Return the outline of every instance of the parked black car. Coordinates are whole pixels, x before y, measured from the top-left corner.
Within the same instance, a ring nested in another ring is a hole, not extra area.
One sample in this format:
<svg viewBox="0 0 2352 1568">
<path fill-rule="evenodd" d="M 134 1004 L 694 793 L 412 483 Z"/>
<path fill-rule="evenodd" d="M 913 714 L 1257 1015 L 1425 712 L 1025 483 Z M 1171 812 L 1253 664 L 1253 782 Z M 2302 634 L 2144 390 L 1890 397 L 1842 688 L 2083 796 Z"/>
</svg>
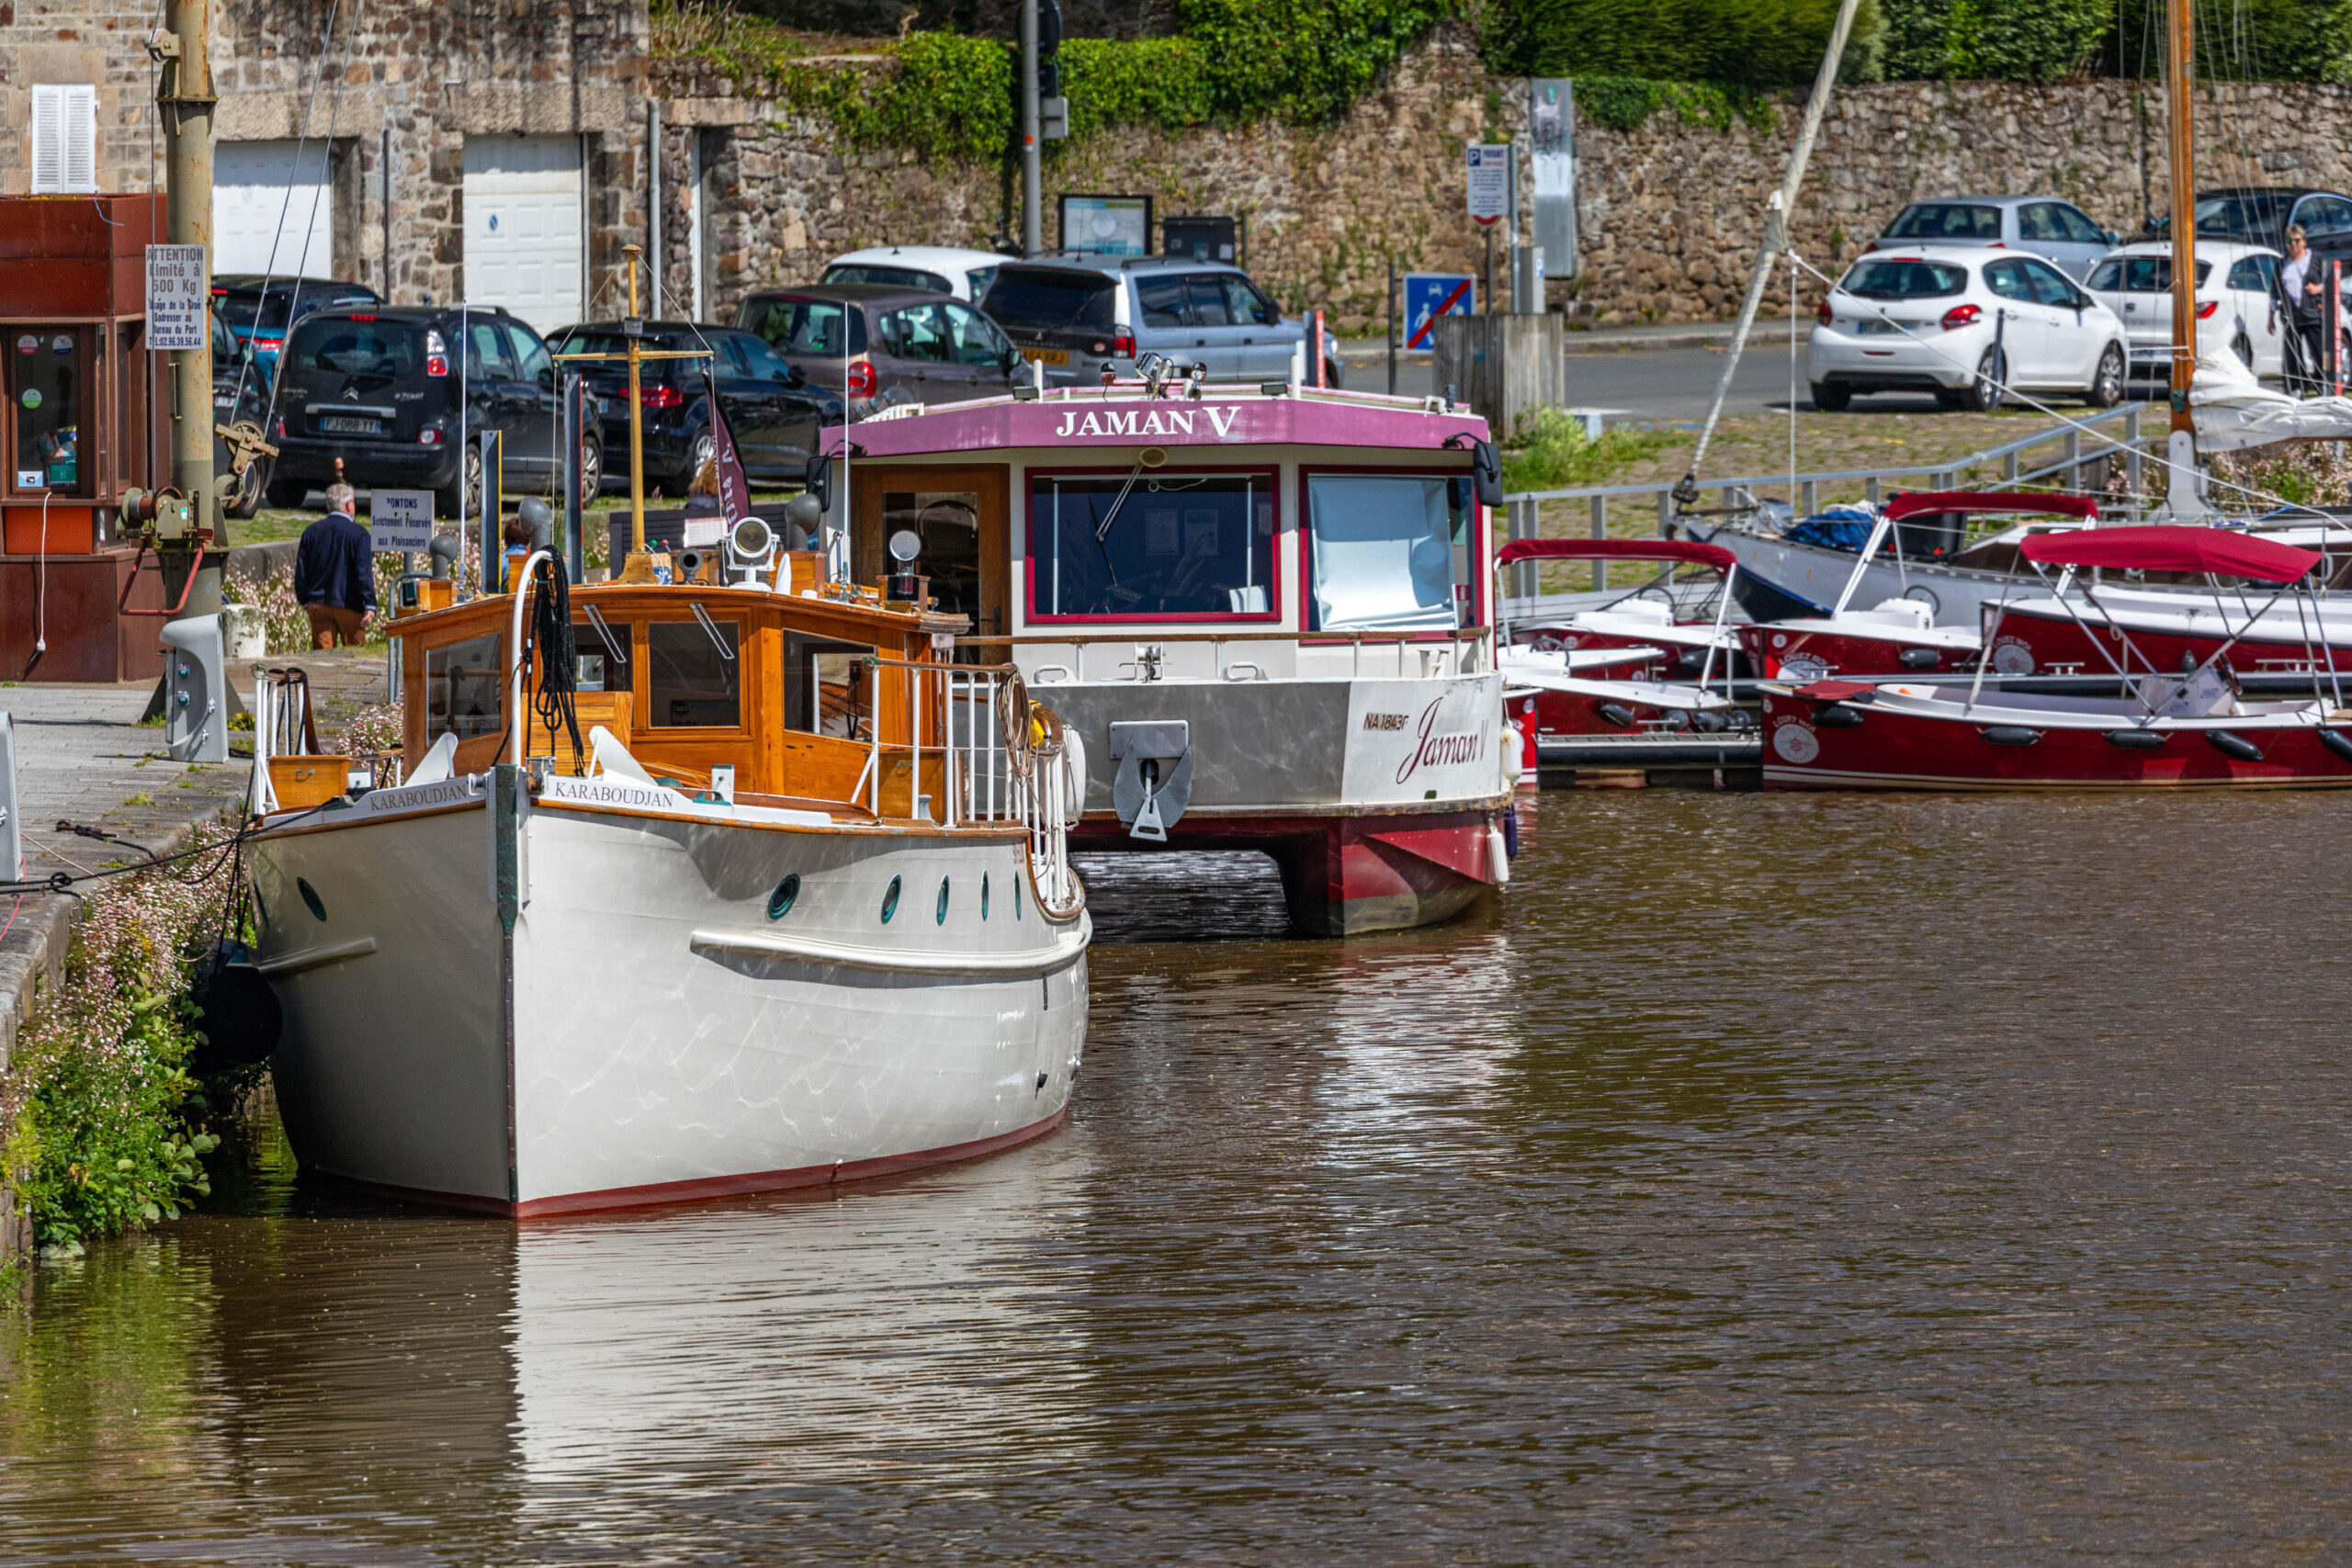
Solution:
<svg viewBox="0 0 2352 1568">
<path fill-rule="evenodd" d="M 933 403 L 963 400 L 1008 391 L 1021 361 L 1018 351 L 997 325 L 973 307 L 930 290 L 898 286 L 826 285 L 754 293 L 741 307 L 737 324 L 763 338 L 814 387 L 845 391 L 853 417 L 862 417 L 891 400 Z"/>
<path fill-rule="evenodd" d="M 381 308 L 324 311 L 300 322 L 288 340 L 279 369 L 272 438 L 281 448 L 267 492 L 273 505 L 298 505 L 308 490 L 332 481 L 339 457 L 354 487 L 416 488 L 435 491 L 438 515 L 458 516 L 461 462 L 466 515 L 476 513 L 482 479 L 478 433 L 493 428 L 503 432 L 503 488 L 510 494 L 556 491 L 562 469 L 558 371 L 542 339 L 500 307 Z M 582 456 L 582 503 L 594 499 L 601 487 L 602 441 L 592 433 Z M 591 410 L 591 432 L 600 429 L 604 412 L 599 400 Z"/>
<path fill-rule="evenodd" d="M 2352 197 L 2315 187 L 2218 187 L 2198 192 L 2193 208 L 2195 236 L 2199 240 L 2224 240 L 2266 246 L 2283 253 L 2286 247 L 2285 231 L 2292 224 L 2303 227 L 2312 249 L 2335 254 L 2352 243 Z M 2157 241 L 2169 235 L 2168 214 L 2156 219 L 2142 238 Z"/>
<path fill-rule="evenodd" d="M 669 359 L 645 361 L 640 369 L 641 437 L 647 483 L 675 498 L 687 495 L 694 477 L 714 452 L 707 388 L 715 385 L 724 417 L 748 477 L 756 483 L 800 483 L 825 425 L 841 423 L 843 400 L 840 391 L 808 386 L 806 377 L 755 333 L 735 328 L 675 321 L 651 321 L 644 324 L 642 344 L 647 350 L 709 350 L 711 360 Z M 626 365 L 618 362 L 575 362 L 572 366 L 604 401 L 603 440 L 613 471 L 626 474 L 629 438 Z M 627 347 L 620 322 L 581 323 L 557 331 L 548 341 L 554 354 L 619 353 Z"/>
<path fill-rule="evenodd" d="M 312 315 L 330 309 L 360 308 L 380 302 L 380 297 L 368 285 L 311 278 L 268 278 L 259 275 L 216 275 L 211 288 L 212 301 L 234 338 L 251 347 L 266 380 L 273 371 L 288 329 Z"/>
<path fill-rule="evenodd" d="M 245 421 L 266 432 L 268 411 L 268 375 L 252 362 L 251 351 L 234 336 L 217 310 L 209 312 L 211 331 L 214 420 L 217 426 Z M 271 461 L 265 457 L 251 464 L 241 478 L 240 488 L 225 505 L 230 517 L 249 518 L 255 514 L 267 490 Z M 216 475 L 231 472 L 228 445 L 215 436 L 214 463 Z"/>
</svg>

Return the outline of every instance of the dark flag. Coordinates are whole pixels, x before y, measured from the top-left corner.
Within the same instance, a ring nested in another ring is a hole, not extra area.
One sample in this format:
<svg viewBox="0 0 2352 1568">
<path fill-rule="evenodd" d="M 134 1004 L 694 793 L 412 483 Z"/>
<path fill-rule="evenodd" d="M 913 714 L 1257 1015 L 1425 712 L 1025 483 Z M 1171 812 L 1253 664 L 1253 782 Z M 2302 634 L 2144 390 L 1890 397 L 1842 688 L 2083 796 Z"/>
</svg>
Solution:
<svg viewBox="0 0 2352 1568">
<path fill-rule="evenodd" d="M 704 368 L 714 448 L 720 509 L 729 533 L 740 523 L 752 515 L 747 478 L 729 429 L 706 360 Z"/>
</svg>

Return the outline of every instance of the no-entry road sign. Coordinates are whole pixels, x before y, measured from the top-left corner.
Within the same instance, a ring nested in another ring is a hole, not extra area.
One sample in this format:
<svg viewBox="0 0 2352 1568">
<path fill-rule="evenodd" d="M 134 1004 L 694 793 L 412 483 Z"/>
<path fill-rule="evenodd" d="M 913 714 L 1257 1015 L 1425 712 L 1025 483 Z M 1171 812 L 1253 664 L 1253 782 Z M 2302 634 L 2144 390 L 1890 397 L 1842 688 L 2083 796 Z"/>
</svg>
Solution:
<svg viewBox="0 0 2352 1568">
<path fill-rule="evenodd" d="M 1469 275 L 1408 273 L 1403 279 L 1404 347 L 1409 351 L 1431 348 L 1434 320 L 1444 315 L 1470 315 L 1475 313 L 1474 278 Z"/>
</svg>

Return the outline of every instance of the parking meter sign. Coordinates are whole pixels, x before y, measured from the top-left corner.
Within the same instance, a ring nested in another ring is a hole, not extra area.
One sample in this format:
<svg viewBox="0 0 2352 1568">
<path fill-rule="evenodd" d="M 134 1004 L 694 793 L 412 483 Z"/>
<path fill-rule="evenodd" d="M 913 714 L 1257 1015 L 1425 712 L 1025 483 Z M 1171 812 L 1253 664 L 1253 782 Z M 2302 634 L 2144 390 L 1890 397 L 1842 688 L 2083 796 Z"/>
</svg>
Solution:
<svg viewBox="0 0 2352 1568">
<path fill-rule="evenodd" d="M 1503 219 L 1510 210 L 1512 147 L 1508 144 L 1492 145 L 1476 144 L 1466 147 L 1467 215 L 1481 224 L 1491 224 Z"/>
<path fill-rule="evenodd" d="M 1469 275 L 1408 273 L 1403 279 L 1404 347 L 1408 350 L 1427 350 L 1432 347 L 1433 325 L 1437 318 L 1447 315 L 1470 315 L 1475 313 L 1474 278 Z"/>
<path fill-rule="evenodd" d="M 370 492 L 369 525 L 372 548 L 378 552 L 427 551 L 431 547 L 434 526 L 433 495 L 431 491 L 379 490 Z"/>
</svg>

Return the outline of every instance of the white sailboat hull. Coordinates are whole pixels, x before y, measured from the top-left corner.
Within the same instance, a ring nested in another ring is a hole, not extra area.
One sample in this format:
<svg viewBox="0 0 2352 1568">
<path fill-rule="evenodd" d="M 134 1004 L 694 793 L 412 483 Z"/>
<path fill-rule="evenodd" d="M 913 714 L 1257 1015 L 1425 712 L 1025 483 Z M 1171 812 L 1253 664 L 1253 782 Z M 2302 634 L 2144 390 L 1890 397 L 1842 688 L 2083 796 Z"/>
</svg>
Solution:
<svg viewBox="0 0 2352 1568">
<path fill-rule="evenodd" d="M 375 1186 L 519 1215 L 618 1207 L 847 1179 L 989 1152 L 1050 1130 L 1065 1111 L 1084 1044 L 1088 919 L 1047 920 L 1028 881 L 1024 835 L 776 825 L 532 803 L 511 818 L 512 934 L 500 916 L 498 814 L 479 794 L 471 803 L 413 814 L 293 828 L 256 840 L 255 878 L 268 919 L 258 958 L 285 1005 L 287 1027 L 274 1064 L 287 1132 L 304 1165 Z M 768 914 L 787 875 L 800 878 L 788 909 Z M 881 914 L 893 878 L 900 885 L 888 920 Z"/>
</svg>

